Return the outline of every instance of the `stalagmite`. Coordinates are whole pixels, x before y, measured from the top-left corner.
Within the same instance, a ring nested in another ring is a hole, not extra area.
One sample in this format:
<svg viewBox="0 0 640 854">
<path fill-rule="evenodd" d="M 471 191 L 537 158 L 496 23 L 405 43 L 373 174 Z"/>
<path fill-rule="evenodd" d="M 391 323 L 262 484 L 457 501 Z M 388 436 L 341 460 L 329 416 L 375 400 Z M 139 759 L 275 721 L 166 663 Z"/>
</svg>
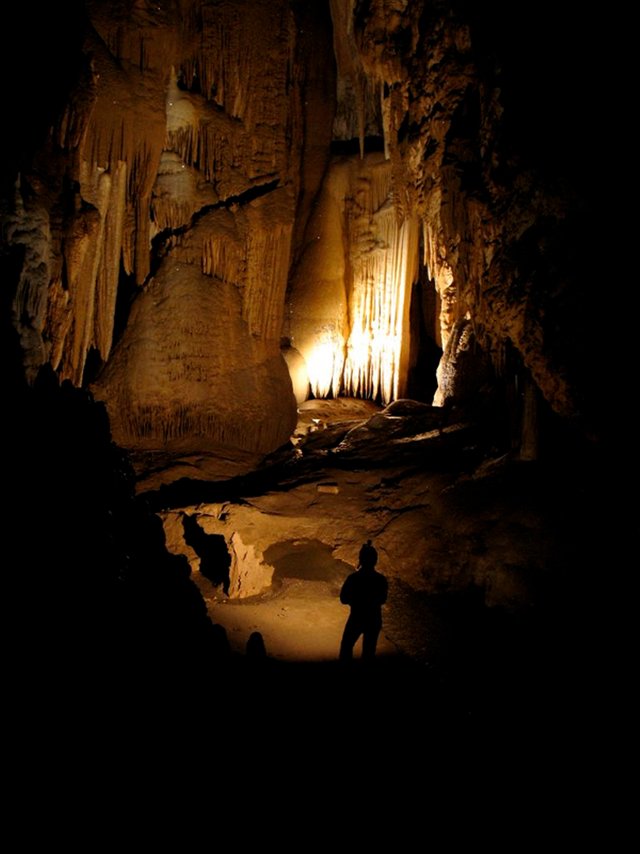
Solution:
<svg viewBox="0 0 640 854">
<path fill-rule="evenodd" d="M 406 296 L 417 274 L 418 230 L 416 222 L 398 223 L 394 210 L 388 206 L 384 211 L 375 211 L 376 249 L 352 258 L 353 282 L 350 308 L 352 330 L 348 343 L 348 353 L 345 368 L 345 387 L 348 393 L 376 399 L 379 395 L 384 403 L 403 395 L 401 387 L 407 342 L 405 336 L 408 321 Z M 354 247 L 359 245 L 357 238 L 352 242 Z"/>
<path fill-rule="evenodd" d="M 197 266 L 176 262 L 165 267 L 136 302 L 125 334 L 99 381 L 93 386 L 95 395 L 106 402 L 115 439 L 126 447 L 151 449 L 160 447 L 181 451 L 213 449 L 219 445 L 261 455 L 288 440 L 295 423 L 295 404 L 284 360 L 266 343 L 250 334 L 243 319 L 240 296 L 234 285 L 203 275 Z M 220 316 L 225 318 L 225 324 L 217 323 Z"/>
</svg>

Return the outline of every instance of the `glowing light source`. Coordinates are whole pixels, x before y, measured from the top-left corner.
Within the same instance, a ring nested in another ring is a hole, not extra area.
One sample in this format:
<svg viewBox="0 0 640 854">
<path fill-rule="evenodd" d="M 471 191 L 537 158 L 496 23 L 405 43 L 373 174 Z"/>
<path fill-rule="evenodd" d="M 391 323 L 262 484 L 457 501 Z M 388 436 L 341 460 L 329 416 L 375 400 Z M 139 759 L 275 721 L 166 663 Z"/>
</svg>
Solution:
<svg viewBox="0 0 640 854">
<path fill-rule="evenodd" d="M 339 393 L 344 362 L 344 346 L 341 340 L 326 337 L 318 342 L 307 356 L 306 361 L 310 384 L 314 396 L 320 398 Z"/>
<path fill-rule="evenodd" d="M 388 402 L 404 395 L 408 373 L 410 337 L 409 318 L 411 288 L 418 275 L 420 238 L 419 222 L 413 217 L 404 218 L 393 203 L 391 167 L 380 152 L 359 160 L 340 160 L 335 163 L 325 183 L 324 193 L 318 207 L 318 242 L 310 243 L 297 269 L 292 293 L 290 327 L 292 340 L 306 361 L 311 390 L 315 397 L 343 394 Z"/>
<path fill-rule="evenodd" d="M 405 221 L 399 224 L 393 210 L 388 209 L 378 212 L 378 228 L 382 239 L 374 251 L 361 256 L 353 266 L 354 273 L 353 294 L 350 305 L 351 331 L 347 346 L 347 358 L 344 373 L 344 386 L 348 394 L 375 399 L 379 397 L 386 403 L 402 395 L 408 339 L 408 316 L 409 302 L 406 298 L 417 271 L 418 247 L 418 228 L 414 221 Z"/>
</svg>

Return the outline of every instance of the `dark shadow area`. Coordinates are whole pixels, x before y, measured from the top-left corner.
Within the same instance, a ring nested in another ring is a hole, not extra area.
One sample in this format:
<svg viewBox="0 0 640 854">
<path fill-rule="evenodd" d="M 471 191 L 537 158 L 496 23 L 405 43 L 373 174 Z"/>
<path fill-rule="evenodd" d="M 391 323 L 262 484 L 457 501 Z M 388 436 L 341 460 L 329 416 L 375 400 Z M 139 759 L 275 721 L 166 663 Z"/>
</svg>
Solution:
<svg viewBox="0 0 640 854">
<path fill-rule="evenodd" d="M 224 536 L 217 534 L 208 534 L 202 529 L 194 515 L 184 514 L 182 518 L 185 543 L 194 549 L 200 560 L 200 573 L 217 586 L 222 586 L 225 595 L 229 594 L 231 556 L 228 551 Z"/>
<path fill-rule="evenodd" d="M 55 697 L 61 705 L 94 692 L 111 691 L 118 697 L 139 681 L 155 681 L 169 686 L 174 678 L 204 680 L 212 661 L 224 654 L 224 643 L 209 619 L 204 601 L 191 578 L 187 559 L 167 552 L 162 524 L 143 498 L 135 497 L 133 472 L 123 451 L 111 441 L 106 412 L 88 393 L 65 382 L 60 386 L 52 370 L 43 367 L 33 388 L 16 379 L 12 386 L 5 422 L 7 439 L 16 460 L 5 477 L 7 551 L 18 558 L 5 578 L 5 597 L 11 606 L 5 622 L 10 648 L 8 672 L 13 698 L 21 704 L 32 694 Z"/>
<path fill-rule="evenodd" d="M 442 348 L 438 346 L 434 339 L 439 306 L 434 282 L 428 279 L 426 267 L 422 266 L 420 273 L 420 279 L 413 287 L 411 293 L 410 318 L 410 329 L 411 355 L 407 381 L 407 397 L 417 400 L 431 403 L 437 388 L 436 372 L 442 353 Z"/>
<path fill-rule="evenodd" d="M 357 138 L 346 140 L 332 140 L 330 147 L 331 153 L 336 156 L 360 156 L 360 140 Z M 364 139 L 364 153 L 384 152 L 384 138 L 380 136 L 366 136 Z"/>
<path fill-rule="evenodd" d="M 5 120 L 11 131 L 3 136 L 0 163 L 0 196 L 9 198 L 18 173 L 29 168 L 38 149 L 47 139 L 51 128 L 60 119 L 70 93 L 80 77 L 89 73 L 87 59 L 82 52 L 82 40 L 89 25 L 83 0 L 70 0 L 65 8 L 64 25 L 60 22 L 60 10 L 52 6 L 39 6 L 37 14 L 26 4 L 14 4 L 5 8 L 0 36 L 0 64 L 3 80 L 19 79 L 19 84 L 7 86 L 3 100 Z M 38 91 L 38 109 L 30 108 L 27 93 Z M 17 78 L 18 57 L 29 57 L 28 61 L 21 62 Z"/>
<path fill-rule="evenodd" d="M 264 553 L 265 562 L 275 567 L 273 578 L 273 583 L 277 585 L 287 578 L 293 578 L 308 581 L 324 581 L 340 584 L 346 575 L 351 569 L 350 565 L 333 557 L 333 550 L 331 546 L 316 540 L 289 540 L 272 545 Z"/>
<path fill-rule="evenodd" d="M 579 778 L 597 762 L 600 708 L 615 703 L 609 632 L 615 604 L 606 590 L 619 589 L 604 545 L 609 519 L 601 514 L 599 469 L 583 460 L 561 478 L 557 467 L 525 466 L 507 469 L 490 486 L 470 479 L 459 501 L 469 512 L 502 495 L 548 503 L 551 523 L 562 526 L 572 548 L 551 575 L 534 612 L 513 614 L 485 607 L 478 590 L 455 596 L 406 594 L 399 614 L 384 613 L 385 625 L 409 619 L 424 622 L 426 656 L 377 657 L 373 662 L 276 662 L 254 637 L 246 655 L 231 655 L 225 630 L 210 621 L 184 558 L 167 555 L 161 524 L 145 500 L 133 496 L 133 475 L 124 454 L 111 443 L 103 408 L 83 392 L 59 384 L 46 370 L 33 390 L 15 381 L 7 418 L 10 446 L 20 463 L 9 472 L 7 525 L 14 561 L 5 577 L 8 676 L 5 707 L 10 732 L 26 732 L 19 761 L 44 760 L 57 768 L 74 750 L 86 757 L 91 773 L 113 762 L 120 792 L 133 756 L 147 777 L 160 763 L 165 772 L 175 756 L 190 773 L 208 767 L 210 753 L 226 775 L 240 763 L 239 778 L 258 765 L 269 773 L 284 766 L 304 781 L 319 768 L 359 767 L 377 788 L 389 779 L 402 799 L 422 797 L 427 780 L 447 789 L 447 797 L 476 799 L 493 777 L 492 796 L 503 788 L 522 801 L 527 788 L 545 780 L 545 805 L 566 780 Z M 294 576 L 307 561 L 323 579 L 333 579 L 336 565 L 328 547 L 300 541 L 294 564 L 285 559 L 291 543 L 280 543 L 273 554 L 283 578 Z M 599 584 L 604 567 L 614 576 Z"/>
</svg>

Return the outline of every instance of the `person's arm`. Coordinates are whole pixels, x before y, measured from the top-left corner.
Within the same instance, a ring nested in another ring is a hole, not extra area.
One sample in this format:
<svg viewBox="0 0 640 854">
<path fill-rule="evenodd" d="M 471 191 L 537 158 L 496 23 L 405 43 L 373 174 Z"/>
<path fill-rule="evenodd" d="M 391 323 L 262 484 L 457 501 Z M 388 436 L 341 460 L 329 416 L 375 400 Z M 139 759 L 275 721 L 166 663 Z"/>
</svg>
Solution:
<svg viewBox="0 0 640 854">
<path fill-rule="evenodd" d="M 340 602 L 345 605 L 352 605 L 352 576 L 348 576 L 343 585 L 340 594 Z"/>
</svg>

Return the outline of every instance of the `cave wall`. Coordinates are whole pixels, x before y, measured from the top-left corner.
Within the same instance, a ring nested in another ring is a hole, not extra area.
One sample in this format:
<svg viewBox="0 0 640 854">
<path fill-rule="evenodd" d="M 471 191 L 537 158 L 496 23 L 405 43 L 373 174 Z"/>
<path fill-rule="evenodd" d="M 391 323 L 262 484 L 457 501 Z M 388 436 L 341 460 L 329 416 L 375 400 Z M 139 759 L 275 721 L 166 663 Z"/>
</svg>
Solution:
<svg viewBox="0 0 640 854">
<path fill-rule="evenodd" d="M 476 340 L 500 371 L 506 341 L 514 345 L 551 408 L 564 415 L 575 414 L 584 400 L 585 382 L 578 355 L 558 343 L 558 323 L 567 322 L 566 301 L 575 299 L 578 289 L 585 306 L 593 300 L 593 281 L 585 281 L 569 261 L 575 261 L 576 245 L 569 238 L 583 214 L 578 192 L 579 170 L 566 168 L 572 140 L 576 142 L 575 158 L 580 159 L 580 128 L 569 123 L 580 116 L 581 94 L 567 88 L 567 74 L 581 73 L 571 63 L 587 57 L 588 44 L 574 48 L 569 23 L 561 26 L 566 42 L 548 31 L 558 22 L 547 4 L 510 13 L 504 3 L 488 3 L 477 9 L 463 3 L 411 2 L 390 4 L 379 0 L 350 4 L 352 28 L 337 33 L 345 42 L 341 52 L 358 56 L 353 78 L 364 75 L 382 92 L 382 117 L 385 147 L 391 163 L 395 202 L 402 214 L 419 217 L 424 230 L 424 257 L 441 299 L 441 343 L 444 350 L 456 324 L 469 317 Z M 562 120 L 563 98 L 568 115 Z M 530 99 L 537 83 L 537 101 Z"/>
<path fill-rule="evenodd" d="M 313 198 L 324 167 L 320 150 L 328 150 L 327 131 L 314 132 L 323 115 L 307 115 L 322 101 L 333 112 L 319 68 L 327 64 L 319 38 L 315 61 L 302 55 L 296 37 L 310 11 L 302 9 L 298 17 L 287 2 L 198 3 L 85 3 L 86 18 L 76 44 L 77 70 L 63 104 L 34 158 L 17 174 L 7 209 L 5 233 L 12 251 L 24 254 L 12 302 L 13 323 L 19 331 L 27 379 L 33 380 L 41 365 L 48 361 L 63 379 L 86 385 L 107 405 L 115 440 L 129 448 L 167 445 L 167 441 L 236 447 L 261 454 L 287 441 L 295 423 L 295 403 L 280 344 L 293 232 Z M 113 338 L 118 316 L 124 333 Z"/>
<path fill-rule="evenodd" d="M 435 402 L 442 404 L 473 384 L 473 358 L 459 358 L 461 340 L 499 375 L 509 368 L 504 352 L 513 347 L 537 390 L 555 412 L 570 418 L 594 412 L 596 359 L 590 346 L 597 309 L 593 270 L 583 257 L 593 230 L 582 182 L 584 161 L 571 155 L 584 125 L 585 98 L 570 87 L 584 70 L 592 30 L 583 23 L 572 43 L 570 25 L 559 26 L 549 2 L 515 13 L 497 0 L 482 5 L 440 0 L 331 0 L 327 3 L 244 0 L 93 1 L 70 6 L 64 61 L 56 67 L 45 30 L 52 16 L 21 25 L 25 53 L 36 50 L 34 72 L 46 78 L 46 101 L 3 160 L 3 261 L 7 311 L 19 338 L 24 373 L 31 382 L 45 362 L 76 385 L 87 385 L 107 404 L 115 440 L 130 448 L 222 446 L 263 454 L 287 440 L 308 378 L 314 395 L 353 393 L 389 400 L 402 395 L 418 344 L 409 332 L 410 287 L 419 279 L 434 284 L 440 316 L 433 341 L 444 350 Z M 286 356 L 301 369 L 295 395 L 279 348 L 283 334 L 291 345 Z M 353 153 L 331 157 L 331 148 L 355 144 Z"/>
</svg>

